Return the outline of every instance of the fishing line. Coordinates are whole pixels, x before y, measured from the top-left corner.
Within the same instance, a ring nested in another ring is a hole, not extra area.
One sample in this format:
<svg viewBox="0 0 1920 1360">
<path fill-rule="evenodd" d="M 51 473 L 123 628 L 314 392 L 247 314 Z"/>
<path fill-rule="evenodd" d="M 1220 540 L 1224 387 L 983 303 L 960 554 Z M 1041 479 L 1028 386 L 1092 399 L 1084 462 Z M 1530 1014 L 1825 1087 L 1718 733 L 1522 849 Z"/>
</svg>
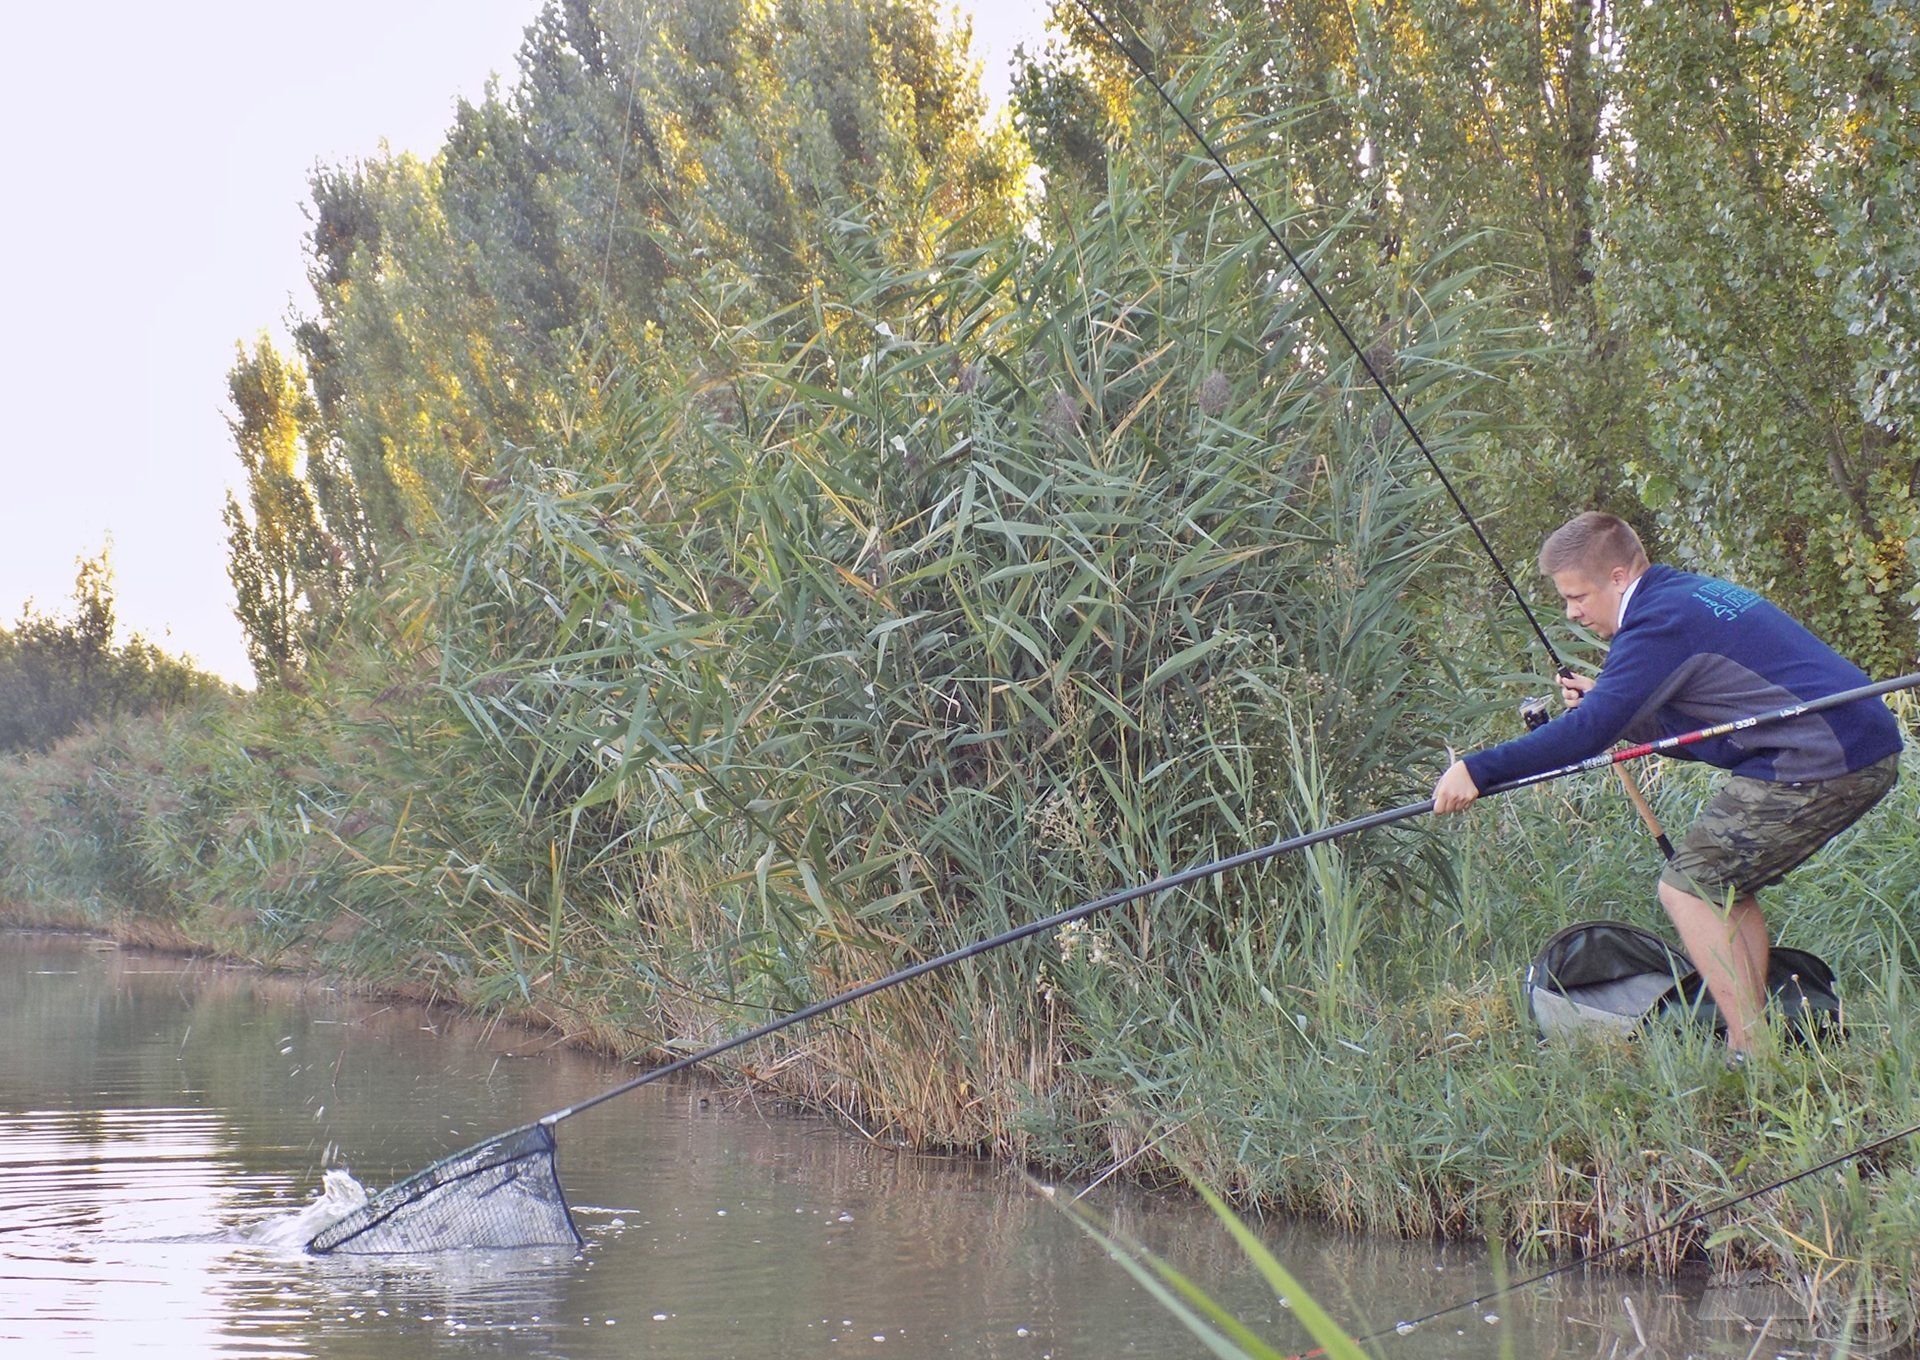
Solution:
<svg viewBox="0 0 1920 1360">
<path fill-rule="evenodd" d="M 1143 58 L 1092 8 L 1088 0 L 1074 2 L 1181 122 L 1261 225 L 1342 336 L 1434 473 L 1527 619 L 1528 624 L 1553 663 L 1556 673 L 1566 674 L 1569 670 L 1505 565 L 1461 495 L 1390 388 L 1298 256 L 1288 246 L 1246 188 L 1189 115 L 1154 77 Z"/>
</svg>

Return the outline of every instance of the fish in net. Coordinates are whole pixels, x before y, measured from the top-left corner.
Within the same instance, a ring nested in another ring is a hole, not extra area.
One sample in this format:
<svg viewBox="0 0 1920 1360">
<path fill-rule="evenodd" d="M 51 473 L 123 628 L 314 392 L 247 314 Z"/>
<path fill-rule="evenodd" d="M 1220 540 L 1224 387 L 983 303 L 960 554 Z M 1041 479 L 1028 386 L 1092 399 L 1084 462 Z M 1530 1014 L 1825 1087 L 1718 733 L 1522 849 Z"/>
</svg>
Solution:
<svg viewBox="0 0 1920 1360">
<path fill-rule="evenodd" d="M 557 1173 L 555 1137 L 549 1124 L 535 1122 L 452 1155 L 369 1198 L 367 1202 L 315 1235 L 306 1245 L 311 1253 L 368 1255 L 551 1246 L 573 1248 L 582 1244 Z"/>
</svg>

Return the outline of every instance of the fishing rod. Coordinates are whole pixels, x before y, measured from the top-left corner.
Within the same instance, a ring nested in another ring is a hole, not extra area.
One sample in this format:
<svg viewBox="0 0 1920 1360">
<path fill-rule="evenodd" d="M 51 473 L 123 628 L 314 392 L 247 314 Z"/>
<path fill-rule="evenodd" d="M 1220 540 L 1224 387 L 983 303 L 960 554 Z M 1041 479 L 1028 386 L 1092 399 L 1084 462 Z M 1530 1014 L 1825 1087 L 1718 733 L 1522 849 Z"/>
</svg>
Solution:
<svg viewBox="0 0 1920 1360">
<path fill-rule="evenodd" d="M 1111 43 L 1183 125 L 1260 224 L 1336 328 L 1440 482 L 1522 612 L 1537 639 L 1553 663 L 1557 675 L 1571 673 L 1503 561 L 1454 484 L 1385 380 L 1297 254 L 1289 247 L 1242 182 L 1190 116 L 1152 74 L 1143 57 L 1094 10 L 1088 0 L 1074 0 L 1078 8 Z"/>
<path fill-rule="evenodd" d="M 537 1123 L 549 1126 L 656 1080 L 721 1055 L 733 1049 L 936 970 L 1131 902 L 1246 866 L 1363 831 L 1397 823 L 1432 812 L 1435 804 L 1431 798 L 1366 815 L 1251 849 L 1140 884 L 955 949 L 794 1012 L 646 1073 L 589 1099 L 543 1117 Z M 1654 741 L 1601 752 L 1582 760 L 1489 786 L 1482 797 L 1530 787 L 1573 775 L 1613 767 L 1763 725 L 1790 720 L 1850 703 L 1920 686 L 1920 671 L 1907 675 Z"/>
<path fill-rule="evenodd" d="M 1090 0 L 1074 0 L 1078 8 L 1126 59 L 1133 69 L 1174 114 L 1260 224 L 1346 342 L 1436 476 L 1509 591 L 1553 665 L 1556 676 L 1564 680 L 1573 675 L 1462 496 L 1374 364 L 1295 252 L 1290 248 L 1235 173 L 1190 116 L 1154 76 L 1142 56 L 1093 9 Z M 1617 771 L 1625 793 L 1666 859 L 1674 858 L 1675 849 L 1633 776 L 1623 767 Z M 1536 699 L 1520 705 L 1520 716 L 1530 731 L 1549 720 L 1545 701 Z"/>
<path fill-rule="evenodd" d="M 1816 1164 L 1677 1217 L 1664 1224 L 1626 1240 L 1579 1256 L 1568 1262 L 1509 1283 L 1488 1292 L 1353 1339 L 1360 1346 L 1393 1334 L 1403 1336 L 1430 1322 L 1509 1296 L 1521 1290 L 1657 1239 L 1674 1230 L 1704 1220 L 1825 1171 L 1837 1168 L 1882 1148 L 1920 1134 L 1920 1124 L 1913 1124 L 1828 1158 Z M 1322 1346 L 1293 1355 L 1289 1360 L 1311 1360 L 1328 1354 Z"/>
<path fill-rule="evenodd" d="M 339 1250 L 395 1252 L 465 1247 L 567 1244 L 580 1241 L 558 1179 L 554 1125 L 637 1089 L 900 984 L 1081 919 L 1194 882 L 1343 837 L 1428 814 L 1435 808 L 1430 798 L 1280 840 L 1133 886 L 946 952 L 802 1008 L 646 1072 L 602 1092 L 450 1156 L 383 1191 L 311 1239 L 306 1249 L 323 1254 Z M 1494 795 L 1683 748 L 1707 740 L 1920 686 L 1920 671 L 1651 742 L 1600 753 L 1577 762 L 1490 786 L 1481 796 Z M 478 1242 L 464 1236 L 482 1222 L 488 1235 Z M 370 1234 L 374 1245 L 355 1248 L 354 1241 Z M 409 1213 L 417 1213 L 424 1227 L 410 1227 Z"/>
</svg>

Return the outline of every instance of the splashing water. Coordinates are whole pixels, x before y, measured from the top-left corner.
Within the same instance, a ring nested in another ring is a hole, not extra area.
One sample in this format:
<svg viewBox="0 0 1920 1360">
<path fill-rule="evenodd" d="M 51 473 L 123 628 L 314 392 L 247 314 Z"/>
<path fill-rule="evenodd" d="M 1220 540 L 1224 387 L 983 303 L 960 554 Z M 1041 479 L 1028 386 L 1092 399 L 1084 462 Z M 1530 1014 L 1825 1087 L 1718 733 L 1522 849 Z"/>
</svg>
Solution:
<svg viewBox="0 0 1920 1360">
<path fill-rule="evenodd" d="M 367 1190 L 345 1170 L 333 1169 L 324 1172 L 322 1189 L 316 1201 L 297 1212 L 280 1216 L 261 1224 L 249 1233 L 248 1240 L 259 1245 L 301 1248 L 317 1234 L 362 1207 L 367 1201 Z"/>
</svg>

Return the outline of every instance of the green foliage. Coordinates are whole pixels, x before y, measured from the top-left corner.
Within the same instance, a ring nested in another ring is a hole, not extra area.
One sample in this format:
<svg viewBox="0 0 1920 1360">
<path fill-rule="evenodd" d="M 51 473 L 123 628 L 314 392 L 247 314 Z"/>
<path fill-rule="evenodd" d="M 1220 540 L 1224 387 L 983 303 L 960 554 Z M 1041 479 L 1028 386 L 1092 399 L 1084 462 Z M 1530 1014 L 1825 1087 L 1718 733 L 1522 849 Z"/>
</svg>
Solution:
<svg viewBox="0 0 1920 1360">
<path fill-rule="evenodd" d="M 1277 261 L 1258 226 L 1197 186 L 1191 161 L 1172 177 L 1130 154 L 1116 159 L 1103 199 L 1056 242 L 958 248 L 926 269 L 907 267 L 888 233 L 849 218 L 836 227 L 834 288 L 774 319 L 741 312 L 723 271 L 704 280 L 721 335 L 679 387 L 600 393 L 564 447 L 517 451 L 497 472 L 490 520 L 465 543 L 440 624 L 443 669 L 475 727 L 545 807 L 570 810 L 569 835 L 623 850 L 646 901 L 688 903 L 685 935 L 746 943 L 765 958 L 748 1000 L 778 1007 L 1103 891 L 1412 792 L 1414 780 L 1386 772 L 1435 747 L 1448 706 L 1424 678 L 1444 672 L 1429 604 L 1413 585 L 1448 540 L 1435 489 L 1342 349 L 1327 345 L 1305 294 L 1273 283 Z M 1147 906 L 1099 935 L 1174 1005 L 1213 951 L 1249 930 L 1262 958 L 1307 957 L 1330 1014 L 1368 982 L 1367 945 L 1406 926 L 1405 905 L 1431 896 L 1440 869 L 1413 848 L 1362 847 Z M 944 1139 L 1011 1145 L 1022 1136 L 994 1106 L 937 1130 L 926 1121 L 978 1107 L 963 1094 L 1049 1075 L 1081 1004 L 1103 1016 L 1132 1007 L 1087 972 L 1088 997 L 1015 955 L 935 983 L 958 1018 L 993 1008 L 994 1043 L 919 1029 L 943 1059 L 911 1080 L 850 1045 L 863 1096 L 880 1113 Z M 1496 434 L 1479 411 L 1496 383 L 1480 377 L 1484 285 L 1436 245 L 1390 278 L 1402 392 L 1444 459 Z M 1317 243 L 1323 260 L 1373 253 L 1358 233 Z M 924 1027 L 924 1004 L 907 1002 L 903 1022 Z"/>
<path fill-rule="evenodd" d="M 1115 130 L 1108 120 L 1108 107 L 1087 72 L 1081 54 L 1054 40 L 1047 44 L 1038 57 L 1021 48 L 1016 50 L 1011 95 L 1015 123 L 1038 165 L 1046 174 L 1048 200 L 1055 203 L 1068 201 L 1077 193 L 1097 193 L 1105 180 L 1109 138 Z"/>
<path fill-rule="evenodd" d="M 1227 1360 L 1285 1360 L 1285 1353 L 1267 1343 L 1172 1264 L 1145 1247 L 1122 1236 L 1073 1199 L 1059 1197 L 1052 1186 L 1042 1192 L 1188 1328 L 1215 1355 Z M 1315 1353 L 1333 1360 L 1367 1360 L 1367 1353 L 1300 1284 L 1248 1226 L 1218 1195 L 1196 1180 L 1194 1186 L 1225 1225 L 1272 1290 L 1299 1319 L 1316 1345 Z"/>
<path fill-rule="evenodd" d="M 1604 50 L 1605 8 L 1580 0 L 1529 6 L 1420 0 L 1391 6 L 1098 4 L 1095 8 L 1135 41 L 1141 56 L 1235 164 L 1262 165 L 1276 201 L 1290 206 L 1303 242 L 1345 223 L 1368 235 L 1374 251 L 1315 264 L 1316 275 L 1365 345 L 1392 333 L 1398 318 L 1357 305 L 1371 276 L 1419 266 L 1418 251 L 1443 241 L 1456 247 L 1456 264 L 1484 269 L 1502 285 L 1497 328 L 1531 333 L 1524 347 L 1538 357 L 1497 394 L 1499 416 L 1512 435 L 1454 471 L 1486 476 L 1470 500 L 1488 519 L 1503 557 L 1525 563 L 1541 538 L 1573 509 L 1596 506 L 1627 514 L 1651 529 L 1621 466 L 1642 444 L 1626 353 L 1608 327 L 1592 270 L 1597 213 L 1605 202 L 1593 168 L 1613 96 Z M 1038 96 L 1087 85 L 1100 90 L 1115 122 L 1152 141 L 1152 156 L 1165 165 L 1197 154 L 1190 137 L 1148 110 L 1129 68 L 1072 0 L 1057 0 L 1052 14 L 1067 43 L 1029 71 L 1020 90 Z M 1089 108 L 1059 96 L 1023 99 L 1020 108 L 1037 148 L 1073 137 Z M 1230 63 L 1238 78 L 1208 86 L 1190 81 L 1196 51 Z M 1268 146 L 1242 134 L 1263 126 L 1279 130 Z"/>
<path fill-rule="evenodd" d="M 366 505 L 363 557 L 384 562 L 415 536 L 459 532 L 473 517 L 475 484 L 491 476 L 498 448 L 540 440 L 615 366 L 643 373 L 663 349 L 698 350 L 710 334 L 709 295 L 690 283 L 714 275 L 750 307 L 770 312 L 805 294 L 829 263 L 835 222 L 843 216 L 885 220 L 897 262 L 924 265 L 949 233 L 980 241 L 1007 230 L 1021 195 L 1025 160 L 1009 128 L 989 121 L 958 36 L 925 0 L 759 5 L 729 0 L 605 5 L 551 1 L 529 27 L 514 87 L 460 107 L 443 149 L 429 164 L 402 155 L 320 172 L 314 180 L 313 283 L 320 312 L 299 329 L 326 433 Z"/>
<path fill-rule="evenodd" d="M 1858 3 L 1823 6 L 1728 5 L 1705 22 L 1673 8 L 1620 11 L 1621 137 L 1631 147 L 1610 190 L 1602 282 L 1644 361 L 1650 441 L 1627 467 L 1670 529 L 1665 537 L 1680 558 L 1780 592 L 1789 608 L 1873 671 L 1901 670 L 1914 655 L 1916 484 L 1920 451 L 1912 436 L 1913 233 L 1885 222 L 1913 215 L 1912 131 L 1920 101 L 1913 13 L 1901 5 Z"/>
<path fill-rule="evenodd" d="M 1025 164 L 1008 127 L 990 124 L 961 43 L 925 3 L 591 5 L 554 0 L 529 28 L 516 87 L 461 106 L 443 149 L 428 163 L 404 155 L 319 171 L 313 180 L 312 281 L 320 311 L 295 329 L 305 371 L 260 340 L 232 369 L 233 430 L 248 489 L 227 507 L 230 569 L 254 667 L 263 680 L 288 680 L 330 634 L 348 591 L 377 583 L 414 538 L 460 531 L 500 447 L 541 438 L 582 383 L 616 363 L 643 368 L 664 343 L 706 333 L 711 320 L 684 280 L 722 270 L 735 292 L 769 308 L 805 292 L 828 262 L 822 244 L 840 213 L 884 217 L 899 262 L 921 264 L 950 232 L 980 240 L 1009 228 Z"/>
<path fill-rule="evenodd" d="M 1219 140 L 1263 106 L 1301 109 L 1276 155 L 1309 227 L 1349 215 L 1373 234 L 1389 267 L 1416 224 L 1423 238 L 1468 242 L 1466 260 L 1502 272 L 1513 322 L 1534 327 L 1548 353 L 1507 388 L 1501 414 L 1521 437 L 1489 449 L 1470 467 L 1505 493 L 1479 498 L 1505 556 L 1525 562 L 1540 537 L 1578 508 L 1625 514 L 1660 555 L 1764 589 L 1870 671 L 1898 671 L 1914 656 L 1919 452 L 1914 443 L 1915 240 L 1920 80 L 1912 6 L 1881 0 L 1815 5 L 1732 3 L 1705 15 L 1685 6 L 1614 6 L 1579 0 L 1524 6 L 1421 2 L 1386 7 L 1101 5 L 1166 77 L 1181 70 L 1179 56 L 1216 42 L 1239 52 L 1248 76 L 1229 97 L 1181 91 Z M 1069 0 L 1054 7 L 1065 41 L 1021 79 L 1023 126 L 1051 169 L 1089 114 L 1081 89 L 1099 88 L 1123 125 L 1125 73 L 1110 45 Z M 1191 154 L 1176 138 L 1163 157 Z"/>
<path fill-rule="evenodd" d="M 250 661 L 261 684 L 287 681 L 337 623 L 353 578 L 348 553 L 328 522 L 341 523 L 350 542 L 360 510 L 348 476 L 333 460 L 302 370 L 283 359 L 264 336 L 250 354 L 243 349 L 229 375 L 229 395 L 236 414 L 228 420 L 247 479 L 247 509 L 229 492 L 225 514 L 229 538 L 229 572 Z"/>
<path fill-rule="evenodd" d="M 11 630 L 0 629 L 0 753 L 46 751 L 88 721 L 179 706 L 228 691 L 226 686 L 137 636 L 122 644 L 116 644 L 112 574 L 106 552 L 79 562 L 71 610 L 66 617 L 42 614 L 29 601 Z"/>
</svg>

